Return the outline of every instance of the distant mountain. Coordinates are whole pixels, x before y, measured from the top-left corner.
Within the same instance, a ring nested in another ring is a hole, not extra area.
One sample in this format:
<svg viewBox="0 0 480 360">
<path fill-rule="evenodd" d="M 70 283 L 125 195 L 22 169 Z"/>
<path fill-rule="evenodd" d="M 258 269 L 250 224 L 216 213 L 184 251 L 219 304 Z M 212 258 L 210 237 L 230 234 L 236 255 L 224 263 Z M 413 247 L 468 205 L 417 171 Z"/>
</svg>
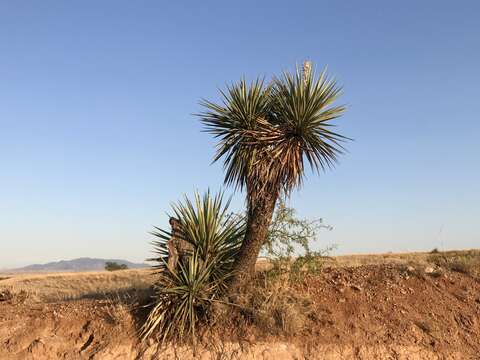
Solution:
<svg viewBox="0 0 480 360">
<path fill-rule="evenodd" d="M 62 271 L 69 272 L 101 270 L 104 270 L 106 262 L 115 262 L 119 264 L 125 264 L 129 269 L 142 268 L 148 267 L 148 264 L 140 263 L 133 263 L 125 260 L 117 259 L 104 259 L 83 257 L 71 260 L 64 260 L 42 264 L 35 264 L 12 270 L 10 271 L 21 272 L 51 272 Z"/>
</svg>

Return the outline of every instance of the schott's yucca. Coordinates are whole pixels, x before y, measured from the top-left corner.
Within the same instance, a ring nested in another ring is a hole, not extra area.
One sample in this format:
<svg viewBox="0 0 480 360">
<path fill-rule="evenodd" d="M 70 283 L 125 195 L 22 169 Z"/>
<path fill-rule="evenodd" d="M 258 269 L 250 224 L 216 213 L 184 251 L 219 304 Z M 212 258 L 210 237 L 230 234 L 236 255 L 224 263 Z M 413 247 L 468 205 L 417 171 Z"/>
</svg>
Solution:
<svg viewBox="0 0 480 360">
<path fill-rule="evenodd" d="M 168 242 L 172 235 L 170 231 L 157 228 L 152 234 L 158 238 L 153 244 L 157 257 L 149 260 L 156 262 L 155 268 L 158 278 L 155 287 L 155 295 L 153 300 L 152 309 L 142 328 L 142 337 L 146 338 L 153 334 L 159 335 L 162 341 L 169 339 L 183 340 L 189 337 L 195 337 L 197 324 L 201 321 L 207 319 L 214 302 L 221 300 L 227 289 L 227 283 L 231 276 L 234 260 L 237 256 L 245 231 L 245 224 L 244 219 L 227 213 L 230 200 L 224 202 L 222 193 L 213 196 L 208 192 L 202 196 L 195 192 L 193 202 L 185 196 L 184 201 L 173 205 L 173 216 L 179 220 L 179 230 L 175 235 L 191 244 L 191 253 L 187 256 L 181 257 L 173 270 L 168 265 Z"/>
<path fill-rule="evenodd" d="M 332 121 L 344 114 L 345 106 L 335 104 L 341 93 L 341 87 L 323 71 L 317 77 L 310 63 L 305 63 L 302 69 L 298 68 L 293 74 L 286 72 L 279 78 L 275 78 L 267 85 L 260 79 L 249 84 L 244 80 L 227 87 L 227 91 L 221 93 L 223 100 L 220 104 L 207 101 L 201 103 L 207 109 L 199 115 L 207 131 L 217 139 L 217 151 L 213 161 L 223 159 L 225 171 L 225 183 L 246 191 L 247 213 L 248 217 L 245 236 L 235 266 L 236 273 L 232 288 L 247 281 L 252 275 L 259 252 L 266 239 L 276 202 L 279 196 L 288 194 L 295 188 L 301 185 L 304 178 L 306 163 L 316 172 L 333 166 L 344 149 L 341 143 L 348 138 L 332 130 L 335 126 Z"/>
</svg>

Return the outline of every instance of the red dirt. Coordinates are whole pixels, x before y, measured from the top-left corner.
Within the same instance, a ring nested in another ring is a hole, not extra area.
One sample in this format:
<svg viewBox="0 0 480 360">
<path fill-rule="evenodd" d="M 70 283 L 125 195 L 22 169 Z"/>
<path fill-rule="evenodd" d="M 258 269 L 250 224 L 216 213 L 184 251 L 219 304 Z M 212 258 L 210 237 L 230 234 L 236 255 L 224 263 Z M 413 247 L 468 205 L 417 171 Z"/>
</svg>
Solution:
<svg viewBox="0 0 480 360">
<path fill-rule="evenodd" d="M 314 315 L 310 314 L 306 330 L 288 339 L 274 336 L 257 336 L 256 341 L 241 349 L 233 344 L 223 344 L 214 351 L 200 351 L 200 358 L 234 358 L 281 359 L 480 359 L 480 282 L 467 275 L 453 272 L 445 272 L 436 278 L 421 271 L 407 271 L 404 266 L 392 265 L 373 265 L 353 268 L 326 268 L 321 275 L 309 278 L 295 285 L 295 291 L 308 294 L 313 302 Z M 155 346 L 139 345 L 136 335 L 135 318 L 122 307 L 106 300 L 85 300 L 46 304 L 30 304 L 19 299 L 5 297 L 0 303 L 0 359 L 149 359 L 188 358 L 192 355 L 185 352 L 177 353 L 171 348 L 155 356 Z"/>
<path fill-rule="evenodd" d="M 318 278 L 310 279 L 304 287 L 314 295 L 318 316 L 317 326 L 311 331 L 316 344 L 329 345 L 333 344 L 356 347 L 394 346 L 417 347 L 441 356 L 462 359 L 480 359 L 480 283 L 471 277 L 458 273 L 450 272 L 436 278 L 416 271 L 412 274 L 404 270 L 404 266 L 365 266 L 354 268 L 328 269 Z M 396 358 L 392 351 L 391 357 Z"/>
</svg>

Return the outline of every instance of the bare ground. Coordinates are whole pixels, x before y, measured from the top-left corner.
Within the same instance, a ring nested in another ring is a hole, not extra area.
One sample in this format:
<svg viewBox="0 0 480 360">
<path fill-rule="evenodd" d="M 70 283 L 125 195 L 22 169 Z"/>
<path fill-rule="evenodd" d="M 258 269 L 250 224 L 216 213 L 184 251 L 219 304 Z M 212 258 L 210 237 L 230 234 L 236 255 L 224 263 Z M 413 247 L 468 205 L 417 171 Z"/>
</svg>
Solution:
<svg viewBox="0 0 480 360">
<path fill-rule="evenodd" d="M 202 359 L 254 358 L 261 359 L 480 359 L 480 282 L 475 276 L 442 268 L 427 269 L 430 264 L 421 262 L 414 266 L 388 262 L 368 265 L 328 267 L 321 274 L 306 277 L 292 285 L 291 292 L 309 299 L 309 305 L 305 309 L 304 323 L 293 333 L 284 334 L 269 330 L 254 323 L 248 325 L 242 336 L 232 336 L 227 332 L 198 345 L 196 356 Z M 190 348 L 172 345 L 160 349 L 152 342 L 140 343 L 136 334 L 145 313 L 134 307 L 120 291 L 115 298 L 98 296 L 80 296 L 66 300 L 39 298 L 40 288 L 33 298 L 25 288 L 11 293 L 2 282 L 9 282 L 12 290 L 12 279 L 0 280 L 0 359 L 186 359 L 194 357 Z M 122 289 L 129 289 L 129 285 L 123 282 Z"/>
</svg>

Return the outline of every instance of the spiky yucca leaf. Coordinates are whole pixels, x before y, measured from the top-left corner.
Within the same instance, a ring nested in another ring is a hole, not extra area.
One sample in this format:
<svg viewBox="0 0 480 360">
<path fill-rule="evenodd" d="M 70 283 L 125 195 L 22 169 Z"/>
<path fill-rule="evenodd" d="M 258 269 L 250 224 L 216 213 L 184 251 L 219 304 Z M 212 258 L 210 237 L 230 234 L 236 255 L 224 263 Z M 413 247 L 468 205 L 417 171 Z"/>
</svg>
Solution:
<svg viewBox="0 0 480 360">
<path fill-rule="evenodd" d="M 142 329 L 142 336 L 145 338 L 155 333 L 159 334 L 163 341 L 172 338 L 184 339 L 188 336 L 195 336 L 197 323 L 202 320 L 208 318 L 212 303 L 220 300 L 227 287 L 226 282 L 232 275 L 232 266 L 245 232 L 244 219 L 228 215 L 229 200 L 224 205 L 222 193 L 213 196 L 208 192 L 202 197 L 196 192 L 193 202 L 185 196 L 184 201 L 173 205 L 174 216 L 179 220 L 179 234 L 174 234 L 192 245 L 192 251 L 189 256 L 180 258 L 176 268 L 172 269 L 167 266 L 168 256 L 167 243 L 172 234 L 168 231 L 157 228 L 153 234 L 159 238 L 153 242 L 155 251 L 159 257 L 150 260 L 157 261 L 155 268 L 159 279 L 155 285 L 155 295 L 152 309 Z"/>
<path fill-rule="evenodd" d="M 222 93 L 223 105 L 205 101 L 201 103 L 207 110 L 200 115 L 207 131 L 219 139 L 214 162 L 224 157 L 224 165 L 226 170 L 225 183 L 241 188 L 246 187 L 248 191 L 248 200 L 252 202 L 264 192 L 275 193 L 282 189 L 287 195 L 293 188 L 301 184 L 305 172 L 304 165 L 305 159 L 314 170 L 324 169 L 333 165 L 343 150 L 341 142 L 347 138 L 333 131 L 331 121 L 342 115 L 345 109 L 343 106 L 332 106 L 341 93 L 341 88 L 323 72 L 317 78 L 309 66 L 308 71 L 303 72 L 298 68 L 294 74 L 284 73 L 283 77 L 274 79 L 270 85 L 264 86 L 263 81 L 257 80 L 249 85 L 243 80 L 227 89 L 227 93 Z"/>
</svg>

